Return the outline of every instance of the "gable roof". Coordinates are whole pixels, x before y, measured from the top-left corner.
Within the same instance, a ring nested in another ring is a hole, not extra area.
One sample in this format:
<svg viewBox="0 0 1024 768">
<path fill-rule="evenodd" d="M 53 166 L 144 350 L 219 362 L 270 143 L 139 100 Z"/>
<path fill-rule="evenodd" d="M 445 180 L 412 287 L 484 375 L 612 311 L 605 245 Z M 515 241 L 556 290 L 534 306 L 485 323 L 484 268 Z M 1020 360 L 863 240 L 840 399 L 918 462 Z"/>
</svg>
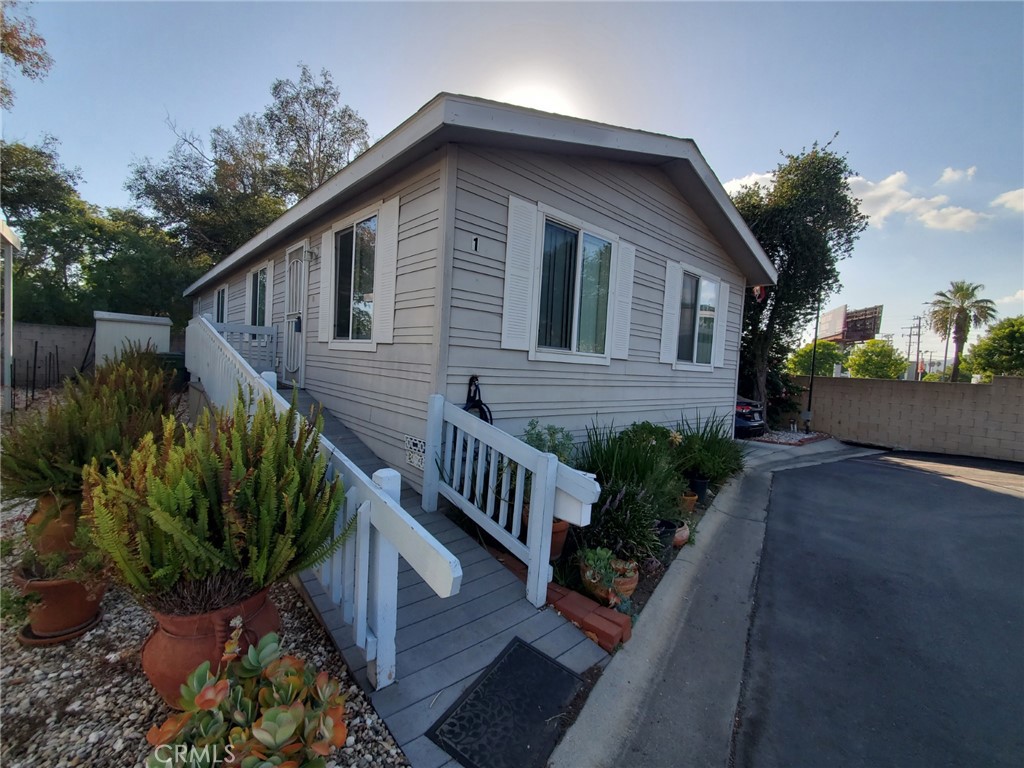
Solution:
<svg viewBox="0 0 1024 768">
<path fill-rule="evenodd" d="M 592 156 L 659 167 L 671 180 L 729 254 L 752 285 L 774 284 L 778 273 L 735 208 L 722 185 L 692 140 L 619 127 L 468 96 L 441 93 L 374 145 L 184 290 L 186 297 L 216 282 L 262 249 L 282 239 L 329 210 L 447 143 L 473 143 L 515 149 Z"/>
</svg>

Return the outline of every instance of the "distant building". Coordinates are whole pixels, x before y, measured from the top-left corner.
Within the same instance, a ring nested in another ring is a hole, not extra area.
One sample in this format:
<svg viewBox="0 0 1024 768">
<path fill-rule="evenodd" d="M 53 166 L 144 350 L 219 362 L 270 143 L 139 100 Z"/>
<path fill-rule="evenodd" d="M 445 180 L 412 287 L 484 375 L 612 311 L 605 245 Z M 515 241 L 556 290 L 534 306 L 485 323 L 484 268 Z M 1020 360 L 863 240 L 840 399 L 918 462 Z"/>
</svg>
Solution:
<svg viewBox="0 0 1024 768">
<path fill-rule="evenodd" d="M 881 327 L 883 304 L 861 309 L 847 310 L 846 304 L 821 315 L 817 340 L 835 342 L 845 347 L 868 340 L 874 339 Z"/>
</svg>

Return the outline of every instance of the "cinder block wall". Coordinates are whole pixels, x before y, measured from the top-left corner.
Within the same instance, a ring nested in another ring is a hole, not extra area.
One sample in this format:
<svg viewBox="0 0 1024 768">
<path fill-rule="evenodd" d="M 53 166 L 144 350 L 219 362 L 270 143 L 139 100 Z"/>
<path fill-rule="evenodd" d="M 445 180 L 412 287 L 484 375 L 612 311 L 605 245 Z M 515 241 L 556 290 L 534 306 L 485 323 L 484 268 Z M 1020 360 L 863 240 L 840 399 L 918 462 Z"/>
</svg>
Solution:
<svg viewBox="0 0 1024 768">
<path fill-rule="evenodd" d="M 829 433 L 837 438 L 892 448 L 1010 460 L 1024 462 L 1024 378 L 996 378 L 992 384 L 978 384 L 900 381 L 846 378 L 815 378 L 812 407 L 813 415 L 812 428 Z M 802 387 L 808 387 L 809 377 L 795 377 Z M 803 392 L 803 406 L 807 406 L 807 392 Z"/>
<path fill-rule="evenodd" d="M 27 375 L 31 384 L 32 364 L 34 358 L 38 384 L 42 385 L 44 375 L 49 364 L 51 380 L 57 381 L 72 374 L 81 367 L 87 354 L 87 367 L 92 364 L 93 354 L 91 344 L 94 327 L 61 326 L 25 323 L 14 323 L 14 359 L 17 367 L 15 379 L 18 386 L 23 388 Z"/>
</svg>

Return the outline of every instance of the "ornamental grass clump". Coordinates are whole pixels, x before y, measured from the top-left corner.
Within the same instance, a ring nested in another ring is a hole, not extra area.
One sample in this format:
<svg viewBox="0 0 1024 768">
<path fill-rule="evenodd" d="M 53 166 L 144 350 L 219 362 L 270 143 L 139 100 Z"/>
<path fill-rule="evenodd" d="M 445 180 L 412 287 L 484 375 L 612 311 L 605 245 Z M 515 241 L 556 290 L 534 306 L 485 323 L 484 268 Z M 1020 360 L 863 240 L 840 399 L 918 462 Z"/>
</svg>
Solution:
<svg viewBox="0 0 1024 768">
<path fill-rule="evenodd" d="M 230 637 L 216 673 L 209 662 L 203 662 L 181 687 L 183 712 L 150 729 L 147 739 L 154 749 L 146 761 L 146 768 L 212 768 L 226 764 L 257 768 L 273 765 L 282 768 L 325 768 L 327 756 L 346 742 L 345 701 L 340 682 L 296 657 L 283 654 L 276 633 L 266 634 L 244 654 L 239 653 L 240 628 Z"/>
<path fill-rule="evenodd" d="M 682 437 L 681 449 L 687 460 L 682 470 L 693 476 L 707 478 L 713 485 L 720 485 L 732 475 L 742 471 L 744 464 L 744 447 L 733 438 L 732 422 L 723 417 L 702 420 L 698 415 L 694 425 L 684 419 L 677 428 Z"/>
<path fill-rule="evenodd" d="M 294 402 L 286 414 L 278 415 L 269 396 L 257 401 L 251 418 L 252 394 L 246 399 L 240 390 L 234 410 L 205 414 L 194 428 L 178 427 L 172 418 L 165 419 L 162 440 L 148 433 L 127 459 L 117 459 L 116 467 L 103 472 L 97 461 L 85 468 L 84 509 L 93 519 L 93 538 L 113 564 L 115 574 L 147 607 L 164 614 L 191 615 L 235 605 L 295 572 L 318 565 L 334 553 L 349 531 L 335 538 L 335 522 L 344 494 L 339 479 L 329 480 L 327 460 L 319 453 L 320 420 L 314 425 L 299 417 Z"/>
</svg>

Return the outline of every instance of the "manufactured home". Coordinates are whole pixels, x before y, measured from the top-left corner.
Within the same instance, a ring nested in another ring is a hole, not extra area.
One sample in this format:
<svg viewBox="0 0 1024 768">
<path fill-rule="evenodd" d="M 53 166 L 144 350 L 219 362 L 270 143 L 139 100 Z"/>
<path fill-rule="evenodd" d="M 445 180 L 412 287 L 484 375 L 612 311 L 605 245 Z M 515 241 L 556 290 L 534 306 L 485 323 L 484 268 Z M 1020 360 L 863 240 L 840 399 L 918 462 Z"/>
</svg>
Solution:
<svg viewBox="0 0 1024 768">
<path fill-rule="evenodd" d="M 454 404 L 465 402 L 469 378 L 477 375 L 496 426 L 517 435 L 532 417 L 581 432 L 590 423 L 626 425 L 639 419 L 674 424 L 683 416 L 731 415 L 735 400 L 743 302 L 751 287 L 774 283 L 777 274 L 693 141 L 586 121 L 460 95 L 441 94 L 188 288 L 196 315 L 211 319 L 256 368 L 305 390 L 347 426 L 383 461 L 400 469 L 414 486 L 422 484 L 429 397 L 438 393 Z"/>
</svg>

